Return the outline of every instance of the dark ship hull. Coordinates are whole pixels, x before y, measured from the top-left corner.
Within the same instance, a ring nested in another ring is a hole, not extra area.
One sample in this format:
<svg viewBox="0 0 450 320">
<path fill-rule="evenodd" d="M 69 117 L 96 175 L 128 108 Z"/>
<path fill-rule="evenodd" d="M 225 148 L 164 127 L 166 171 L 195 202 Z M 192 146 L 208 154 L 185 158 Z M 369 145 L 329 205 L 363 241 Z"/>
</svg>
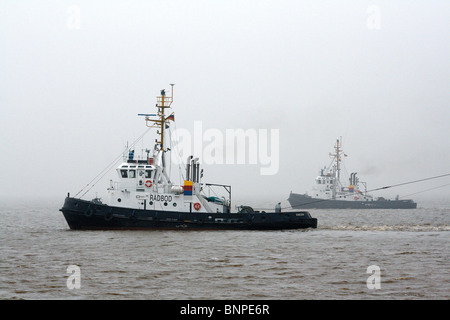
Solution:
<svg viewBox="0 0 450 320">
<path fill-rule="evenodd" d="M 290 193 L 288 200 L 293 209 L 413 209 L 417 208 L 417 204 L 412 200 L 391 200 L 381 199 L 365 201 L 330 200 L 326 199 L 319 199 L 303 194 Z"/>
<path fill-rule="evenodd" d="M 63 206 L 60 210 L 63 214 L 70 228 L 76 230 L 97 230 L 108 229 L 113 230 L 117 229 L 134 230 L 253 230 L 272 230 L 317 228 L 317 219 L 312 217 L 308 212 L 304 211 L 273 213 L 260 212 L 256 211 L 235 213 L 204 213 L 150 210 L 135 209 L 110 206 L 96 202 L 67 197 Z"/>
</svg>

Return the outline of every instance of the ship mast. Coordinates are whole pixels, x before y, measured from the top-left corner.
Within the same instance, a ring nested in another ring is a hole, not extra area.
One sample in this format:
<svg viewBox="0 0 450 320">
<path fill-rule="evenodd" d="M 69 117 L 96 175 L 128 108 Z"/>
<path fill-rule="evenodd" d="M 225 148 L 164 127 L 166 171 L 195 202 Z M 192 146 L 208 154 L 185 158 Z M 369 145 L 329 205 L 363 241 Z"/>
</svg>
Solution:
<svg viewBox="0 0 450 320">
<path fill-rule="evenodd" d="M 337 182 L 340 182 L 340 168 L 341 154 L 342 150 L 340 149 L 341 145 L 341 143 L 339 139 L 338 139 L 336 143 L 336 147 L 337 167 Z"/>
<path fill-rule="evenodd" d="M 166 97 L 165 89 L 161 90 L 161 96 L 157 96 L 157 102 L 156 106 L 158 109 L 157 117 L 158 115 L 159 119 L 157 120 L 149 120 L 159 124 L 160 128 L 159 133 L 160 137 L 160 141 L 156 141 L 159 145 L 160 143 L 161 151 L 165 152 L 164 134 L 165 128 L 165 124 L 167 120 L 165 116 L 165 109 L 170 107 L 173 101 L 173 88 L 174 84 L 171 84 L 172 90 L 172 96 L 168 97 Z"/>
<path fill-rule="evenodd" d="M 173 101 L 173 88 L 174 84 L 170 84 L 171 86 L 171 96 L 166 96 L 165 88 L 161 90 L 161 95 L 157 96 L 157 100 L 156 107 L 158 110 L 157 114 L 138 114 L 145 117 L 147 127 L 152 127 L 155 125 L 149 125 L 148 121 L 154 122 L 159 130 L 157 132 L 159 136 L 159 142 L 157 138 L 155 141 L 160 148 L 159 151 L 162 151 L 162 167 L 165 168 L 165 159 L 164 152 L 167 151 L 165 147 L 165 135 L 166 123 L 170 120 L 166 116 L 165 109 L 170 108 Z M 157 116 L 159 119 L 150 119 L 149 116 Z M 169 117 L 173 115 L 172 113 Z"/>
<path fill-rule="evenodd" d="M 342 149 L 341 148 L 342 144 L 340 140 L 338 139 L 337 139 L 335 147 L 335 154 L 333 155 L 336 162 L 334 178 L 333 185 L 332 194 L 332 198 L 336 200 L 336 188 L 341 185 L 340 184 L 340 169 L 341 171 L 340 165 Z M 342 141 L 342 136 L 341 139 Z"/>
</svg>

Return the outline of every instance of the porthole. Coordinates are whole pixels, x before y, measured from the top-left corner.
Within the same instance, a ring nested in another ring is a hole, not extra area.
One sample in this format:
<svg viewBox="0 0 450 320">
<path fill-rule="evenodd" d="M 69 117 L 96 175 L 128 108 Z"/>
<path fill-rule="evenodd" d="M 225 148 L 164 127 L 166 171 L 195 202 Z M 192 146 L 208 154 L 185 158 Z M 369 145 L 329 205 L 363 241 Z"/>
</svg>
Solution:
<svg viewBox="0 0 450 320">
<path fill-rule="evenodd" d="M 177 205 L 177 203 L 173 203 L 173 206 L 176 207 Z"/>
<path fill-rule="evenodd" d="M 118 198 L 117 201 L 120 202 L 121 202 L 121 198 Z"/>
</svg>

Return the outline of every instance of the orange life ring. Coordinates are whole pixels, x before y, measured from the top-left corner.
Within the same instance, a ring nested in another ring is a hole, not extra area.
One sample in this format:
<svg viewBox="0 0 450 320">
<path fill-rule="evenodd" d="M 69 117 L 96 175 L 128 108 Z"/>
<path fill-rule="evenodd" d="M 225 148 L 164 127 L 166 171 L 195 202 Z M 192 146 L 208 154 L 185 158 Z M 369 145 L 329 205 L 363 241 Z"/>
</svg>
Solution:
<svg viewBox="0 0 450 320">
<path fill-rule="evenodd" d="M 198 210 L 196 211 L 200 210 L 201 206 L 201 204 L 197 202 L 198 203 L 194 203 L 194 205 L 193 205 L 195 210 Z"/>
<path fill-rule="evenodd" d="M 152 185 L 152 181 L 150 180 L 146 180 L 145 185 L 146 187 L 150 188 Z"/>
</svg>

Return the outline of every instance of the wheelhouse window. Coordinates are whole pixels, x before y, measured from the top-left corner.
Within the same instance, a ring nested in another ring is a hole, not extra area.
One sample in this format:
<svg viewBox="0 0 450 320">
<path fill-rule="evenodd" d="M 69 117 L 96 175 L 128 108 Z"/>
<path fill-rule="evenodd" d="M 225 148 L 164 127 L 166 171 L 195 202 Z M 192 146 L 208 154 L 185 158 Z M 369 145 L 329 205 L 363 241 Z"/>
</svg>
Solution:
<svg viewBox="0 0 450 320">
<path fill-rule="evenodd" d="M 151 179 L 152 177 L 152 170 L 145 170 L 145 178 L 147 178 Z"/>
<path fill-rule="evenodd" d="M 128 170 L 122 170 L 124 169 L 120 170 L 121 177 L 123 178 L 127 178 L 128 176 Z"/>
<path fill-rule="evenodd" d="M 129 178 L 136 178 L 136 170 L 129 170 Z"/>
</svg>

